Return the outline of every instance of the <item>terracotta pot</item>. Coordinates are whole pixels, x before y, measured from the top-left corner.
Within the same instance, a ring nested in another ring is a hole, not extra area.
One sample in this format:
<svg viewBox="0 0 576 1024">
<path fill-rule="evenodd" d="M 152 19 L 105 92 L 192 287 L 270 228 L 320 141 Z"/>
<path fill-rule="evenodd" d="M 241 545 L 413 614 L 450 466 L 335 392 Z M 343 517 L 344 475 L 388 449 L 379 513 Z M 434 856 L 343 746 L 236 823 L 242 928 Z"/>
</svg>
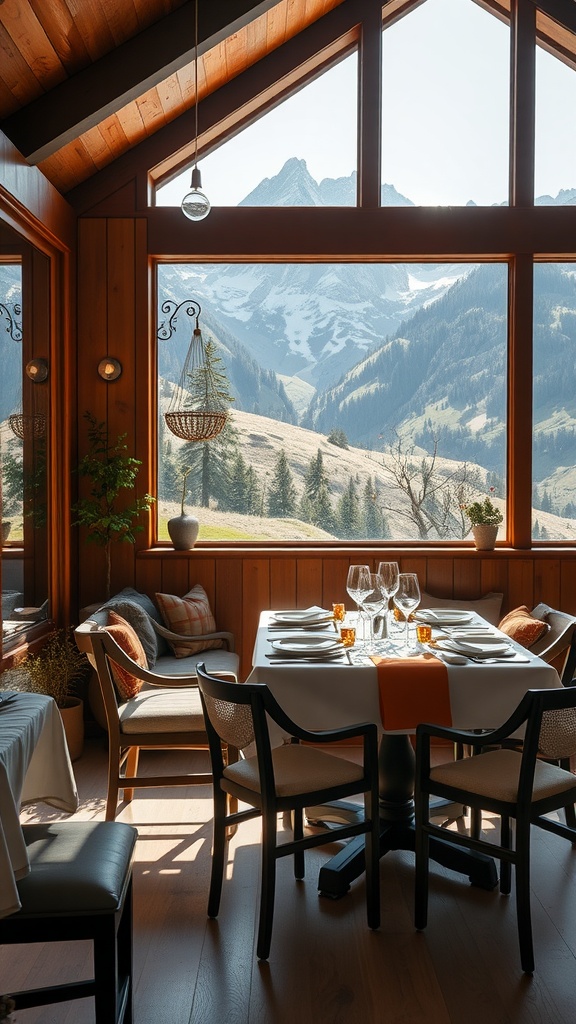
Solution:
<svg viewBox="0 0 576 1024">
<path fill-rule="evenodd" d="M 75 761 L 82 755 L 84 739 L 84 708 L 83 701 L 79 698 L 69 697 L 66 706 L 59 708 L 64 727 L 71 761 Z"/>
<path fill-rule="evenodd" d="M 198 536 L 199 528 L 199 521 L 196 517 L 184 514 L 182 514 L 169 520 L 167 524 L 167 528 L 174 548 L 178 550 L 188 550 L 194 547 Z"/>
<path fill-rule="evenodd" d="M 496 525 L 477 525 L 472 528 L 475 544 L 477 550 L 492 550 L 494 549 L 499 527 Z"/>
</svg>

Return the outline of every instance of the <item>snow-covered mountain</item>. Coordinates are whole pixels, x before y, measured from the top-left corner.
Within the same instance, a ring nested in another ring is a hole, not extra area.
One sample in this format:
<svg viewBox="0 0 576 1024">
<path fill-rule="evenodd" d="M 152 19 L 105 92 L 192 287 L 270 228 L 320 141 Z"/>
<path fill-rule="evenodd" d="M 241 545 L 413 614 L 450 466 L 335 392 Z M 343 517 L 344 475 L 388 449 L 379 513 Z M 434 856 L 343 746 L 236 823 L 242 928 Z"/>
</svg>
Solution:
<svg viewBox="0 0 576 1024">
<path fill-rule="evenodd" d="M 289 376 L 296 376 L 322 391 L 339 379 L 342 374 L 396 331 L 414 312 L 441 297 L 454 283 L 472 271 L 470 264 L 238 264 L 172 265 L 170 287 L 174 298 L 193 296 L 201 302 L 204 320 L 207 316 L 248 349 L 262 368 Z M 263 181 L 242 203 L 246 205 L 284 206 L 289 205 L 354 205 L 356 198 L 356 176 L 315 182 L 304 161 L 294 158 L 287 161 L 277 176 Z M 390 185 L 382 185 L 382 203 L 389 205 L 414 205 Z"/>
<path fill-rule="evenodd" d="M 310 174 L 305 160 L 293 157 L 287 160 L 279 173 L 271 178 L 266 178 L 237 205 L 246 206 L 355 206 L 357 199 L 357 176 L 355 170 L 348 177 L 332 178 L 324 178 L 319 184 Z M 381 206 L 414 206 L 413 202 L 402 195 L 391 184 L 381 184 Z"/>
</svg>

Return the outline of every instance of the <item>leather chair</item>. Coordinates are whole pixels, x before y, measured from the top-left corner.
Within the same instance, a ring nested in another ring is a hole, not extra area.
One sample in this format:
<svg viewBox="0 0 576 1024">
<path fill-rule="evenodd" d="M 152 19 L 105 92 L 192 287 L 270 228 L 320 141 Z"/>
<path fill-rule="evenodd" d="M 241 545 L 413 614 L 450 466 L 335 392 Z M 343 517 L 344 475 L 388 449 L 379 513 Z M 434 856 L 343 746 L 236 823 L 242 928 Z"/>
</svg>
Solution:
<svg viewBox="0 0 576 1024">
<path fill-rule="evenodd" d="M 132 941 L 132 864 L 137 835 L 136 828 L 119 822 L 57 821 L 53 823 L 22 825 L 31 869 L 17 885 L 22 909 L 0 920 L 0 944 L 19 944 L 88 940 L 93 942 L 94 978 L 8 993 L 17 1010 L 88 997 L 95 998 L 95 1024 L 133 1024 Z"/>
<path fill-rule="evenodd" d="M 233 684 L 208 675 L 203 664 L 197 664 L 198 682 L 205 715 L 213 771 L 214 827 L 211 880 L 208 904 L 208 917 L 217 918 L 220 903 L 226 848 L 226 834 L 240 823 L 258 816 L 262 816 L 262 872 L 257 957 L 264 960 L 268 958 L 271 941 L 274 908 L 276 861 L 283 856 L 293 855 L 295 878 L 304 878 L 304 849 L 363 834 L 366 838 L 366 897 L 368 925 L 375 930 L 380 924 L 378 780 L 377 730 L 374 723 L 366 723 L 329 731 L 310 732 L 300 727 L 286 715 L 265 684 Z M 365 809 L 363 820 L 304 837 L 303 808 L 359 793 L 364 793 Z M 362 739 L 364 762 L 360 765 L 299 743 L 329 744 L 351 738 Z M 277 843 L 277 816 L 293 814 L 293 841 Z M 266 716 L 273 719 L 293 741 L 275 748 L 271 748 Z M 226 765 L 222 755 L 223 743 L 248 752 L 248 756 L 233 764 Z M 231 797 L 249 805 L 247 809 L 227 814 L 227 801 Z"/>
<path fill-rule="evenodd" d="M 105 711 L 108 737 L 108 775 L 106 821 L 115 820 L 120 789 L 126 802 L 132 801 L 135 788 L 204 785 L 211 783 L 212 773 L 188 773 L 173 775 L 137 775 L 140 749 L 162 749 L 177 748 L 208 749 L 208 742 L 196 675 L 163 676 L 137 665 L 120 647 L 106 629 L 88 620 L 76 628 L 75 635 L 79 648 L 85 652 L 96 669 Z M 119 704 L 111 668 L 113 662 L 149 686 L 135 696 Z M 238 753 L 230 751 L 228 756 L 234 760 Z"/>
<path fill-rule="evenodd" d="M 551 811 L 572 806 L 576 799 L 576 777 L 550 760 L 559 761 L 576 751 L 576 687 L 528 691 L 512 715 L 500 728 L 481 734 L 423 723 L 417 727 L 415 805 L 416 821 L 415 924 L 417 929 L 424 929 L 427 923 L 430 836 L 446 839 L 445 829 L 430 820 L 430 796 L 436 796 L 471 807 L 478 815 L 484 810 L 499 814 L 501 822 L 500 845 L 482 840 L 472 824 L 469 834 L 450 831 L 450 842 L 501 859 L 500 892 L 509 895 L 511 888 L 511 865 L 515 865 L 517 917 L 522 969 L 527 973 L 534 971 L 534 960 L 530 905 L 530 827 L 534 825 L 576 843 L 576 828 L 545 816 Z M 476 755 L 431 767 L 430 744 L 432 736 L 470 745 Z M 525 725 L 523 749 L 517 750 L 501 745 Z M 516 824 L 514 846 L 512 842 L 510 821 L 514 817 Z"/>
</svg>

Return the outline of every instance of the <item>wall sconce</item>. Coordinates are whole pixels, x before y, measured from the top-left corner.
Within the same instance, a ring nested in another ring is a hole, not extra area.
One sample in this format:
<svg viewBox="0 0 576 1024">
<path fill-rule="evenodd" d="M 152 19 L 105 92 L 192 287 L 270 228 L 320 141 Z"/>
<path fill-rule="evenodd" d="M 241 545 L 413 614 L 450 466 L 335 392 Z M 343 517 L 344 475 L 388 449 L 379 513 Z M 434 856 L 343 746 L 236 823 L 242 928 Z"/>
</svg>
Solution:
<svg viewBox="0 0 576 1024">
<path fill-rule="evenodd" d="M 37 358 L 29 361 L 26 365 L 25 370 L 26 374 L 31 381 L 35 383 L 44 382 L 47 378 L 49 373 L 47 360 L 41 358 Z"/>
<path fill-rule="evenodd" d="M 112 381 L 118 379 L 122 372 L 122 366 L 119 360 L 111 357 L 105 357 L 98 363 L 98 373 L 101 378 L 106 381 Z"/>
</svg>

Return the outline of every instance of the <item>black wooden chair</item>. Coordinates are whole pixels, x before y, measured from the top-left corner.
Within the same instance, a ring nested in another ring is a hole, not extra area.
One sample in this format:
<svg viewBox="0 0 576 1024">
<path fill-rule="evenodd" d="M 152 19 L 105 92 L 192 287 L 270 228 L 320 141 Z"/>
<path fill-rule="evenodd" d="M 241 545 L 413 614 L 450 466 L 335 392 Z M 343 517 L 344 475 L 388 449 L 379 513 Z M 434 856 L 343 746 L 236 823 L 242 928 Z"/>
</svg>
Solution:
<svg viewBox="0 0 576 1024">
<path fill-rule="evenodd" d="M 208 907 L 208 917 L 216 918 L 219 908 L 224 868 L 227 830 L 258 815 L 262 817 L 262 875 L 257 955 L 259 959 L 268 959 L 273 923 L 276 865 L 277 858 L 293 854 L 295 878 L 304 878 L 304 849 L 363 834 L 366 838 L 366 894 L 368 925 L 375 930 L 380 923 L 378 782 L 377 728 L 372 722 L 329 731 L 311 732 L 300 727 L 286 715 L 265 684 L 233 684 L 208 675 L 203 664 L 198 664 L 197 672 L 212 760 L 214 807 L 212 868 Z M 304 836 L 303 808 L 360 793 L 364 793 L 365 811 L 363 820 Z M 363 743 L 363 764 L 358 764 L 299 743 L 327 744 L 358 737 Z M 279 844 L 277 840 L 277 816 L 293 812 L 293 841 Z M 267 714 L 294 740 L 279 747 L 271 748 L 266 719 Z M 226 743 L 242 751 L 255 743 L 255 752 L 227 767 L 223 755 Z M 248 809 L 226 814 L 227 794 L 248 805 Z"/>
<path fill-rule="evenodd" d="M 31 868 L 30 873 L 18 882 L 21 910 L 0 920 L 0 944 L 24 944 L 40 942 L 92 940 L 95 975 L 90 979 L 8 993 L 17 1010 L 94 996 L 96 1024 L 133 1024 L 132 943 L 132 864 L 137 834 L 136 828 L 119 822 L 85 821 L 58 821 L 53 823 L 24 825 L 23 830 Z"/>
<path fill-rule="evenodd" d="M 546 816 L 549 812 L 572 805 L 576 799 L 576 776 L 549 760 L 559 761 L 576 751 L 576 687 L 528 691 L 512 715 L 500 728 L 481 734 L 421 723 L 417 728 L 415 801 L 416 835 L 415 925 L 421 931 L 427 923 L 429 859 L 429 836 L 446 839 L 446 830 L 430 821 L 430 796 L 437 796 L 468 806 L 475 812 L 490 811 L 501 817 L 500 846 L 480 839 L 479 835 L 450 832 L 450 842 L 501 859 L 500 892 L 509 895 L 511 888 L 511 865 L 515 865 L 517 913 L 522 969 L 532 974 L 534 963 L 530 903 L 530 826 L 535 825 L 576 843 L 576 829 Z M 432 736 L 469 744 L 474 751 L 481 750 L 474 756 L 431 767 L 430 743 Z M 525 726 L 522 750 L 497 746 Z M 515 844 L 511 837 L 510 819 L 516 819 Z"/>
</svg>

